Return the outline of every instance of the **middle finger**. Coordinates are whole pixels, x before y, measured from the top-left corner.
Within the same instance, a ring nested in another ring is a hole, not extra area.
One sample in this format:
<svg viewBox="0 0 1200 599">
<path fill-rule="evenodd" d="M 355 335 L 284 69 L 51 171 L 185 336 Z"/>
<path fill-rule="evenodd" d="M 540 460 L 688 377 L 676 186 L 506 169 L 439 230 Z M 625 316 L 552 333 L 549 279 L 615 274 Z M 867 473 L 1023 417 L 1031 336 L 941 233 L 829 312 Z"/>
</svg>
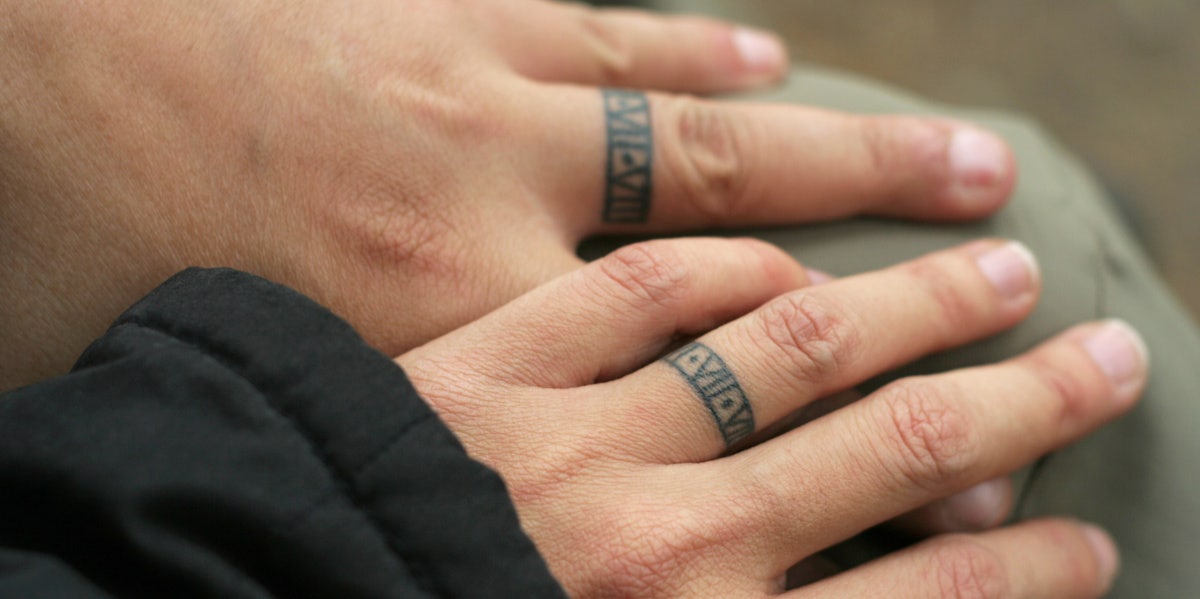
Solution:
<svg viewBox="0 0 1200 599">
<path fill-rule="evenodd" d="M 757 489 L 762 493 L 758 505 L 766 507 L 753 520 L 770 533 L 768 554 L 781 570 L 812 553 L 920 505 L 1016 469 L 1084 435 L 1132 407 L 1146 380 L 1147 360 L 1145 347 L 1136 333 L 1124 323 L 1114 322 L 1081 325 L 1017 358 L 1001 364 L 897 381 L 854 405 L 719 464 L 713 474 L 730 489 Z"/>
</svg>

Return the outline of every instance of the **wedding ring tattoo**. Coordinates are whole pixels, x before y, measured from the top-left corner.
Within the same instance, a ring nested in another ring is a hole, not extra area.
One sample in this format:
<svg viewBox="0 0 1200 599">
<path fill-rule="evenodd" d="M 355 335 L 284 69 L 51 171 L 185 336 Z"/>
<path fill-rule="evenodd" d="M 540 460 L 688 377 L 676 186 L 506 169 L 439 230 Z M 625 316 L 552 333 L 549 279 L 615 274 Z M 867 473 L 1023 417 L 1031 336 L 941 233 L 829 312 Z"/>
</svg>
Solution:
<svg viewBox="0 0 1200 599">
<path fill-rule="evenodd" d="M 607 144 L 606 183 L 603 222 L 613 224 L 638 224 L 647 222 L 653 189 L 653 139 L 650 106 L 647 96 L 640 91 L 606 89 L 602 91 L 606 118 Z"/>
<path fill-rule="evenodd" d="M 728 447 L 753 433 L 756 427 L 753 412 L 745 393 L 736 377 L 719 355 L 702 343 L 692 343 L 665 357 L 664 361 L 674 367 L 685 379 L 711 413 Z"/>
<path fill-rule="evenodd" d="M 607 144 L 606 184 L 603 221 L 612 224 L 638 224 L 647 222 L 653 190 L 653 134 L 649 99 L 644 93 L 630 90 L 604 89 L 602 93 L 606 118 Z M 731 446 L 754 432 L 755 424 L 752 408 L 738 380 L 721 357 L 701 343 L 691 343 L 663 359 L 682 375 L 710 412 L 727 446 Z"/>
<path fill-rule="evenodd" d="M 607 89 L 602 91 L 606 118 L 607 142 L 607 158 L 605 182 L 604 222 L 614 224 L 638 224 L 647 222 L 653 190 L 653 136 L 649 99 L 644 93 L 630 90 Z M 692 343 L 663 359 L 682 375 L 711 413 L 728 447 L 755 432 L 755 425 L 752 408 L 738 380 L 721 357 L 703 344 Z"/>
</svg>

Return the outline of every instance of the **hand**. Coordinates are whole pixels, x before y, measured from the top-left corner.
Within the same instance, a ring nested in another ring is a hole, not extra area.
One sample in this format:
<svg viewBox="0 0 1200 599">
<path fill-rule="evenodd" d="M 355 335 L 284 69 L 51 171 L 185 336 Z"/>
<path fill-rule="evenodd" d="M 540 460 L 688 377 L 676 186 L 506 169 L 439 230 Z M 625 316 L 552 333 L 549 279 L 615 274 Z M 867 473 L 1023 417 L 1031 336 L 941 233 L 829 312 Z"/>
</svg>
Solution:
<svg viewBox="0 0 1200 599">
<path fill-rule="evenodd" d="M 572 596 L 763 596 L 781 592 L 786 570 L 816 552 L 890 518 L 1011 471 L 1113 419 L 1132 406 L 1146 380 L 1146 357 L 1135 332 L 1117 322 L 1084 324 L 1009 362 L 898 382 L 771 440 L 744 449 L 765 428 L 808 404 L 924 354 L 962 344 L 1013 325 L 1030 311 L 1040 290 L 1035 264 L 1017 244 L 985 240 L 878 272 L 805 288 L 806 272 L 777 250 L 758 242 L 696 239 L 634 245 L 539 288 L 479 321 L 397 358 L 417 387 L 474 456 L 503 474 L 525 527 Z M 793 597 L 1097 597 L 1108 587 L 1116 568 L 1116 552 L 1104 532 L 1068 521 L 1044 520 L 979 534 L 940 536 L 860 568 L 791 592 Z"/>
<path fill-rule="evenodd" d="M 772 37 L 718 22 L 523 0 L 361 0 L 222 0 L 201 3 L 110 1 L 81 4 L 58 1 L 13 4 L 0 20 L 5 59 L 0 65 L 0 252 L 7 260 L 0 274 L 1 389 L 58 372 L 123 309 L 171 273 L 187 265 L 232 266 L 293 286 L 334 309 L 391 356 L 453 329 L 581 263 L 573 254 L 577 241 L 592 234 L 831 219 L 859 213 L 948 220 L 986 216 L 1003 202 L 1013 186 L 1013 158 L 997 138 L 966 126 L 935 119 L 851 116 L 798 107 L 734 105 L 660 93 L 604 95 L 592 85 L 702 93 L 743 89 L 780 79 L 787 68 L 782 46 Z"/>
</svg>

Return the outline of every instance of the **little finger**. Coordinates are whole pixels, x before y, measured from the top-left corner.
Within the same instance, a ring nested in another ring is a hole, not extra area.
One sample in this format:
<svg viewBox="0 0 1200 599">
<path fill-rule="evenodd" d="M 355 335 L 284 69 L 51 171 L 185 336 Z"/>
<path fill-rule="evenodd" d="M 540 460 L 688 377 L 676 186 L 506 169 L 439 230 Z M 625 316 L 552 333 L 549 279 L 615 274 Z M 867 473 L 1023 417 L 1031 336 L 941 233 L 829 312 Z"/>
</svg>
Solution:
<svg viewBox="0 0 1200 599">
<path fill-rule="evenodd" d="M 795 599 L 811 599 L 857 597 L 886 597 L 890 599 L 920 599 L 976 597 L 1003 599 L 1091 599 L 1100 597 L 1110 588 L 1118 567 L 1118 553 L 1109 535 L 1094 526 L 1059 520 L 1043 520 L 1030 522 L 983 534 L 942 536 L 860 567 L 783 595 Z"/>
</svg>

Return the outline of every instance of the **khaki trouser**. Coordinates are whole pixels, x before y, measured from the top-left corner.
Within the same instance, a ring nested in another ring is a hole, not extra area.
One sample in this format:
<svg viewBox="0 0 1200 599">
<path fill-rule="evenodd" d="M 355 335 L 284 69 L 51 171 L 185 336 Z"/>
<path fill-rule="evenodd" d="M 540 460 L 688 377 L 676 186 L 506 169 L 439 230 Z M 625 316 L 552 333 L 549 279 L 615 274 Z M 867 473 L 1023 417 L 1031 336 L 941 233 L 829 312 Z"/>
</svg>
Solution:
<svg viewBox="0 0 1200 599">
<path fill-rule="evenodd" d="M 1113 534 L 1122 550 L 1122 571 L 1111 596 L 1128 599 L 1200 597 L 1200 481 L 1200 401 L 1200 337 L 1195 326 L 1161 282 L 1141 250 L 1114 215 L 1104 196 L 1081 166 L 1029 121 L 1009 115 L 946 108 L 846 75 L 812 68 L 796 70 L 784 88 L 752 98 L 828 107 L 851 112 L 943 114 L 973 120 L 1004 136 L 1014 148 L 1021 175 L 1013 200 L 1003 211 L 987 221 L 960 226 L 863 219 L 845 222 L 754 231 L 750 234 L 775 243 L 806 264 L 841 276 L 867 271 L 980 237 L 991 236 L 1022 240 L 1038 257 L 1043 269 L 1043 297 L 1033 316 L 1013 330 L 984 342 L 929 358 L 887 378 L 993 362 L 1016 355 L 1069 326 L 1086 320 L 1117 317 L 1127 320 L 1145 336 L 1153 359 L 1149 387 L 1140 405 L 1125 418 L 1076 445 L 1056 453 L 1016 476 L 1018 519 L 1048 515 L 1068 515 L 1100 524 Z M 838 555 L 870 556 L 872 543 L 862 538 Z"/>
</svg>

